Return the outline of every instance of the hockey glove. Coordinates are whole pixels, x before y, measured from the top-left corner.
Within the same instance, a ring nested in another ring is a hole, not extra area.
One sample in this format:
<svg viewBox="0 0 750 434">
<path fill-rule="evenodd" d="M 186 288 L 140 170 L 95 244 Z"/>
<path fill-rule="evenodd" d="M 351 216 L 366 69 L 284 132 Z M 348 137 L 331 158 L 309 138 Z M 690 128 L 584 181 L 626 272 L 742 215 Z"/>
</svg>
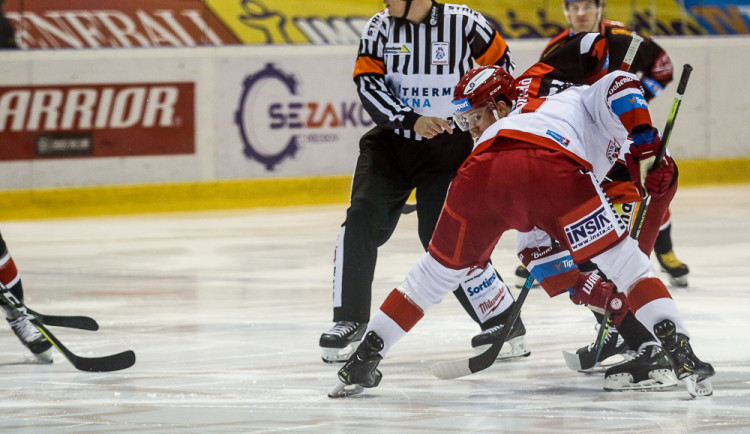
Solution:
<svg viewBox="0 0 750 434">
<path fill-rule="evenodd" d="M 645 177 L 644 184 L 649 195 L 656 197 L 660 197 L 666 193 L 672 185 L 675 177 L 675 166 L 674 162 L 670 156 L 665 155 L 662 160 L 659 166 L 651 169 Z"/>
<path fill-rule="evenodd" d="M 655 156 L 661 148 L 661 138 L 657 129 L 653 127 L 640 132 L 631 134 L 630 136 L 633 142 L 630 146 L 630 154 L 637 162 Z"/>
<path fill-rule="evenodd" d="M 596 273 L 580 273 L 577 284 L 575 288 L 571 290 L 570 297 L 574 303 L 607 310 L 611 312 L 613 321 L 616 326 L 620 325 L 625 316 L 629 310 L 626 295 L 617 291 L 615 285 L 606 281 Z"/>
</svg>

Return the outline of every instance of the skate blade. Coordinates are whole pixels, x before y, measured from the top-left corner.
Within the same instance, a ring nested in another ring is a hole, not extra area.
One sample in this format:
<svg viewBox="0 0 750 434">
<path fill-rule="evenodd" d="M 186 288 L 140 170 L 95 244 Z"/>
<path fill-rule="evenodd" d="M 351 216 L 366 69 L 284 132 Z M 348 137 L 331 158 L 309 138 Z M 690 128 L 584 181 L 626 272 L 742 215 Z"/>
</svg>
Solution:
<svg viewBox="0 0 750 434">
<path fill-rule="evenodd" d="M 343 348 L 331 348 L 321 347 L 321 358 L 323 362 L 330 364 L 339 363 L 343 363 L 347 361 L 351 355 L 355 350 L 359 342 L 355 342 L 350 344 Z"/>
<path fill-rule="evenodd" d="M 530 351 L 526 345 L 523 335 L 510 340 L 505 343 L 502 348 L 496 359 L 498 361 L 506 361 L 528 356 L 530 355 Z M 482 354 L 488 350 L 492 345 L 480 345 L 482 346 L 475 347 L 476 355 Z"/>
<path fill-rule="evenodd" d="M 634 384 L 632 375 L 625 373 L 615 374 L 605 378 L 604 390 L 612 392 L 635 391 L 660 391 L 674 388 L 678 383 L 677 379 L 673 372 L 665 369 L 653 371 L 649 373 L 649 379 Z"/>
<path fill-rule="evenodd" d="M 713 389 L 712 384 L 710 378 L 706 378 L 699 380 L 700 377 L 696 375 L 692 375 L 684 379 L 688 392 L 693 398 L 702 397 L 710 397 L 713 393 Z"/>
<path fill-rule="evenodd" d="M 339 381 L 333 389 L 328 394 L 328 398 L 340 398 L 359 394 L 363 392 L 363 387 L 359 385 L 355 384 L 349 385 L 342 383 L 344 382 Z"/>
</svg>

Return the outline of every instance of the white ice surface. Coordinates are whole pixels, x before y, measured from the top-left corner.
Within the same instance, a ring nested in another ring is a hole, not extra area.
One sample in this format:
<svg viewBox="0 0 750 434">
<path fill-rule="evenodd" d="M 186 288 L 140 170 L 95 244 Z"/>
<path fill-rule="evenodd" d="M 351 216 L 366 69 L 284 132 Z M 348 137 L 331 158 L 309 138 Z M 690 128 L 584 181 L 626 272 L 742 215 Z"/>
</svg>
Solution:
<svg viewBox="0 0 750 434">
<path fill-rule="evenodd" d="M 79 373 L 56 352 L 53 366 L 24 363 L 28 355 L 9 331 L 0 333 L 0 388 L 0 432 L 68 433 L 255 432 L 371 433 L 376 432 L 556 432 L 750 432 L 750 186 L 733 187 L 681 189 L 673 205 L 675 252 L 691 267 L 690 288 L 671 290 L 691 332 L 694 351 L 716 367 L 713 398 L 691 400 L 682 384 L 675 392 L 604 392 L 602 374 L 586 375 L 566 369 L 561 352 L 587 344 L 594 336 L 593 315 L 563 298 L 550 299 L 540 290 L 531 292 L 522 311 L 531 357 L 495 365 L 487 371 L 460 380 L 442 381 L 430 375 L 431 363 L 470 356 L 469 340 L 478 330 L 451 296 L 434 309 L 394 348 L 380 366 L 385 376 L 380 386 L 356 397 L 334 400 L 325 397 L 334 384 L 337 365 L 322 364 L 316 340 L 330 325 L 332 249 L 345 206 L 133 216 L 129 217 L 0 223 L 0 228 L 22 273 L 28 305 L 42 313 L 88 315 L 98 320 L 101 328 L 97 333 L 53 327 L 57 336 L 79 355 L 96 356 L 132 349 L 138 354 L 135 367 L 116 373 Z M 381 250 L 372 299 L 375 309 L 421 254 L 416 232 L 416 215 L 405 215 L 391 241 Z M 492 257 L 502 275 L 510 279 L 516 264 L 513 234 L 507 234 Z"/>
</svg>

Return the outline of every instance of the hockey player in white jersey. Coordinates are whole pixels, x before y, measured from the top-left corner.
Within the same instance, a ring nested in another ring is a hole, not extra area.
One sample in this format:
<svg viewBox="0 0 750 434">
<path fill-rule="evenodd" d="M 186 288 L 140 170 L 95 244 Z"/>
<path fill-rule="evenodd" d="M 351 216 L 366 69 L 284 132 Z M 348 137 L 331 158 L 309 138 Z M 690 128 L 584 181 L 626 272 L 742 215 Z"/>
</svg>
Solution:
<svg viewBox="0 0 750 434">
<path fill-rule="evenodd" d="M 452 184 L 427 254 L 411 269 L 402 285 L 391 292 L 369 324 L 365 339 L 338 374 L 340 385 L 331 395 L 338 396 L 377 386 L 382 376 L 377 366 L 390 347 L 408 332 L 432 305 L 437 304 L 465 276 L 492 268 L 488 258 L 501 235 L 511 228 L 526 233 L 538 227 L 564 246 L 575 264 L 591 260 L 623 291 L 635 316 L 655 334 L 668 354 L 678 378 L 686 379 L 692 395 L 711 394 L 710 378 L 714 373 L 713 367 L 697 358 L 691 349 L 688 332 L 675 303 L 645 254 L 641 252 L 608 202 L 600 186 L 600 181 L 624 149 L 628 136 L 634 140 L 630 152 L 636 162 L 654 155 L 660 149 L 660 138 L 651 121 L 640 84 L 634 75 L 617 71 L 606 76 L 590 87 L 573 88 L 552 97 L 524 101 L 507 117 L 516 90 L 510 85 L 497 89 L 496 109 L 475 115 L 482 117 L 489 114 L 500 119 L 484 131 L 471 155 L 464 164 Z M 594 276 L 570 273 L 556 281 L 573 293 L 573 299 L 585 304 L 599 303 L 605 307 L 616 308 L 612 300 L 620 297 Z M 466 95 L 473 91 L 472 81 L 492 67 L 484 67 L 470 71 L 456 89 L 457 112 L 475 114 Z M 670 159 L 664 159 L 664 165 L 645 178 L 645 185 L 665 192 L 672 181 L 669 169 Z M 467 117 L 465 124 L 469 128 L 473 118 Z M 653 352 L 663 351 L 657 344 Z"/>
</svg>

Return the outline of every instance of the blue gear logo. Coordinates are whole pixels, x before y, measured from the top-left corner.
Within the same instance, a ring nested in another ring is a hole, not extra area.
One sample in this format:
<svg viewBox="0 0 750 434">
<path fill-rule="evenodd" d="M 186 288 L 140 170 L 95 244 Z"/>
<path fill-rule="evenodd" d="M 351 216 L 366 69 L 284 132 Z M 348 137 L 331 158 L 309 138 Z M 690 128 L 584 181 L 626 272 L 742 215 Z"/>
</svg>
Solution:
<svg viewBox="0 0 750 434">
<path fill-rule="evenodd" d="M 251 90 L 262 80 L 276 80 L 285 86 L 291 95 L 298 95 L 298 83 L 294 76 L 285 74 L 284 72 L 276 68 L 273 63 L 267 63 L 265 68 L 257 72 L 246 77 L 243 83 L 243 89 L 239 104 L 239 108 L 235 113 L 235 123 L 237 124 L 243 144 L 243 152 L 246 157 L 264 164 L 267 170 L 271 171 L 286 158 L 294 156 L 299 148 L 297 135 L 292 135 L 285 147 L 278 152 L 272 154 L 260 152 L 257 147 L 254 147 L 249 138 L 249 130 L 253 125 L 245 125 L 245 110 Z"/>
</svg>

